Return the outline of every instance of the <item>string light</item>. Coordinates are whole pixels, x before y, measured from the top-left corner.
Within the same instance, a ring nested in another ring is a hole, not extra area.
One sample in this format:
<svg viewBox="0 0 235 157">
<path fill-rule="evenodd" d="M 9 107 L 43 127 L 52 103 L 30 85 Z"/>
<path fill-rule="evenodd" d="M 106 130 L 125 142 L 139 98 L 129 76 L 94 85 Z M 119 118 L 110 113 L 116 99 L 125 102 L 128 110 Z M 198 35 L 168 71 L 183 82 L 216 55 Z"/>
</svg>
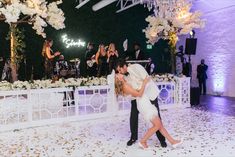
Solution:
<svg viewBox="0 0 235 157">
<path fill-rule="evenodd" d="M 75 40 L 73 39 L 69 39 L 67 36 L 67 34 L 63 35 L 62 36 L 62 40 L 64 44 L 65 42 L 65 46 L 66 48 L 75 47 L 85 47 L 85 45 L 86 43 L 80 39 Z"/>
</svg>

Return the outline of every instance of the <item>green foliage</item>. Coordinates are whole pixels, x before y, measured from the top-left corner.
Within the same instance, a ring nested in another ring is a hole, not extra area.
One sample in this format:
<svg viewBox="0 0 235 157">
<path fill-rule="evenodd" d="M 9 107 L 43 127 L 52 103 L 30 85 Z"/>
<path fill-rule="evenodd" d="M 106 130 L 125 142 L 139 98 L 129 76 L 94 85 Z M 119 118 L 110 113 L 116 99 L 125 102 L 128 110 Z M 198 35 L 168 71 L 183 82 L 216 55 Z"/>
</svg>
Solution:
<svg viewBox="0 0 235 157">
<path fill-rule="evenodd" d="M 24 59 L 25 55 L 25 53 L 24 55 L 26 45 L 24 41 L 25 36 L 24 33 L 24 29 L 20 29 L 14 26 L 10 26 L 10 29 L 6 38 L 8 40 L 12 39 L 11 38 L 11 32 L 13 36 L 13 44 L 14 58 L 11 58 L 12 61 L 18 65 L 19 65 L 20 62 Z"/>
</svg>

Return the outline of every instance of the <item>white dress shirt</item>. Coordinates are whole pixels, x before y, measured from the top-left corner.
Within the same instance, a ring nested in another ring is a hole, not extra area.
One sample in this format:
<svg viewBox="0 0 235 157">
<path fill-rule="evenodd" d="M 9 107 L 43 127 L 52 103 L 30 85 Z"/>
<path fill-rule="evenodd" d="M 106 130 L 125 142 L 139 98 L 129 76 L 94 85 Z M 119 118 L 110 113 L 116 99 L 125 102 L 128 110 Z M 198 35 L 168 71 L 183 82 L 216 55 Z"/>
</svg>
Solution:
<svg viewBox="0 0 235 157">
<path fill-rule="evenodd" d="M 134 59 L 138 59 L 138 58 L 140 51 L 141 50 L 137 50 L 135 53 L 135 57 L 137 58 Z"/>
<path fill-rule="evenodd" d="M 138 90 L 140 89 L 143 83 L 143 80 L 148 76 L 149 76 L 147 72 L 144 68 L 144 67 L 139 64 L 132 64 L 127 67 L 127 70 L 129 74 L 126 78 L 125 76 L 125 78 L 129 85 L 130 84 L 134 89 Z M 148 96 L 150 100 L 155 100 L 158 96 L 160 92 L 158 88 L 152 79 L 147 83 L 144 93 Z"/>
</svg>

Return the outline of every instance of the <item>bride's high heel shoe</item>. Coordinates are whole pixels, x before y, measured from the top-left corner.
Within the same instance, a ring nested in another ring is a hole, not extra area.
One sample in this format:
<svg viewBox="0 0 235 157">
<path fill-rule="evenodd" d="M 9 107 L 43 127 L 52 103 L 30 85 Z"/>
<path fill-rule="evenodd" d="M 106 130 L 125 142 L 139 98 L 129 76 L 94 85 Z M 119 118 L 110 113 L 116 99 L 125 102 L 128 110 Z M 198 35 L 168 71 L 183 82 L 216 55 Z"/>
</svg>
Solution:
<svg viewBox="0 0 235 157">
<path fill-rule="evenodd" d="M 147 148 L 149 147 L 145 147 L 141 142 L 138 142 L 139 147 L 145 150 L 149 149 Z"/>
<path fill-rule="evenodd" d="M 182 138 L 179 143 L 173 144 L 172 145 L 173 148 L 176 148 L 180 146 L 181 144 L 182 146 L 183 140 Z"/>
</svg>

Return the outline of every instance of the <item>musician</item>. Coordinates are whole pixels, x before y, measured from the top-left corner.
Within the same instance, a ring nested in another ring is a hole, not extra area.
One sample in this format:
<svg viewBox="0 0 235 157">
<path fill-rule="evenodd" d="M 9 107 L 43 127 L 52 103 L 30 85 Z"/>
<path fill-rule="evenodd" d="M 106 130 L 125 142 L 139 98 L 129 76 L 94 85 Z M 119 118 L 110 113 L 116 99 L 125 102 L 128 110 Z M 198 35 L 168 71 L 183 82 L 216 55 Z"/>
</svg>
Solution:
<svg viewBox="0 0 235 157">
<path fill-rule="evenodd" d="M 119 56 L 118 52 L 115 47 L 115 44 L 114 43 L 110 43 L 108 49 L 107 53 L 108 59 L 107 58 L 108 66 L 108 70 L 109 74 L 111 74 L 113 69 L 115 69 L 115 64 Z"/>
<path fill-rule="evenodd" d="M 154 73 L 155 67 L 154 63 L 153 63 L 151 58 L 147 59 L 150 61 L 145 65 L 145 68 L 149 75 L 152 75 Z"/>
<path fill-rule="evenodd" d="M 96 57 L 97 69 L 97 76 L 99 77 L 106 76 L 107 74 L 107 58 L 108 60 L 106 49 L 104 45 L 105 44 L 101 44 L 100 43 L 99 48 L 96 54 L 95 59 Z"/>
<path fill-rule="evenodd" d="M 68 76 L 67 77 L 68 67 L 68 62 L 66 61 L 65 60 L 63 55 L 61 55 L 60 54 L 59 59 L 56 63 L 56 71 L 57 75 L 61 78 L 62 77 L 67 78 Z"/>
<path fill-rule="evenodd" d="M 94 44 L 89 42 L 87 46 L 87 49 L 85 53 L 85 60 L 87 72 L 87 76 L 92 77 L 92 76 L 96 76 L 97 74 L 97 66 L 95 58 L 96 53 L 94 49 Z"/>
<path fill-rule="evenodd" d="M 0 57 L 0 76 L 2 76 L 5 63 L 4 59 L 2 58 L 4 57 Z"/>
<path fill-rule="evenodd" d="M 45 41 L 43 45 L 42 54 L 42 55 L 44 58 L 44 62 L 45 74 L 45 78 L 47 79 L 51 79 L 53 76 L 53 62 L 55 57 L 60 55 L 60 52 L 56 52 L 54 53 L 51 48 L 53 44 L 53 40 L 49 39 L 45 40 Z"/>
<path fill-rule="evenodd" d="M 9 58 L 4 61 L 4 66 L 2 71 L 1 80 L 4 80 L 10 82 L 12 81 L 11 73 L 11 69 L 10 62 L 11 62 Z"/>
<path fill-rule="evenodd" d="M 134 54 L 132 55 L 135 55 L 131 58 L 134 60 L 145 60 L 144 52 L 142 51 L 139 43 L 134 43 Z"/>
</svg>

